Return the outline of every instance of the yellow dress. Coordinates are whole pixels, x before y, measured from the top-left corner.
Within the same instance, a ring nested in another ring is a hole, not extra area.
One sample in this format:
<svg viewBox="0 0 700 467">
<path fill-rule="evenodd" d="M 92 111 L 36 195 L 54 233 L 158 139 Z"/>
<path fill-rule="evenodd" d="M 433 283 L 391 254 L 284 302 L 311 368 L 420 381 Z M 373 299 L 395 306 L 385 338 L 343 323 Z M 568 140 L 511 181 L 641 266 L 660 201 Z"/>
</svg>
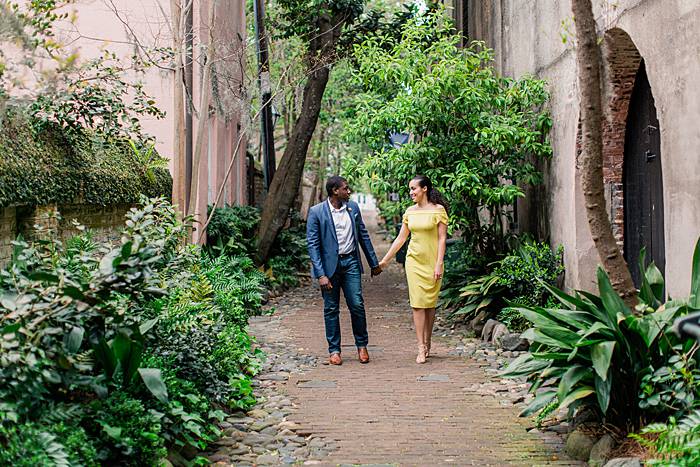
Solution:
<svg viewBox="0 0 700 467">
<path fill-rule="evenodd" d="M 407 225 L 411 233 L 411 239 L 408 247 L 405 266 L 409 291 L 410 305 L 414 308 L 435 308 L 441 285 L 441 280 L 435 281 L 434 272 L 437 260 L 438 244 L 438 223 L 447 224 L 448 220 L 447 214 L 443 207 L 436 208 L 421 210 L 407 210 L 403 217 L 403 223 Z"/>
</svg>

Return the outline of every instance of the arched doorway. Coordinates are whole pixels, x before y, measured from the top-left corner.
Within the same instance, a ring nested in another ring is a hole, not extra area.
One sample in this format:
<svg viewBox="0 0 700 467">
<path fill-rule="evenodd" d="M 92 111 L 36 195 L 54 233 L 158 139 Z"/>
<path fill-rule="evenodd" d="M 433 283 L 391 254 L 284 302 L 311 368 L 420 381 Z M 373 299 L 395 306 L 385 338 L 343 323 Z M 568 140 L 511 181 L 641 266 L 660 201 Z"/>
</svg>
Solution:
<svg viewBox="0 0 700 467">
<path fill-rule="evenodd" d="M 624 254 L 636 285 L 640 285 L 641 275 L 637 265 L 640 250 L 645 247 L 648 264 L 652 259 L 663 275 L 665 268 L 664 215 L 662 168 L 662 161 L 659 126 L 654 99 L 643 59 L 637 72 L 629 105 L 625 135 L 623 172 L 624 214 Z"/>
</svg>

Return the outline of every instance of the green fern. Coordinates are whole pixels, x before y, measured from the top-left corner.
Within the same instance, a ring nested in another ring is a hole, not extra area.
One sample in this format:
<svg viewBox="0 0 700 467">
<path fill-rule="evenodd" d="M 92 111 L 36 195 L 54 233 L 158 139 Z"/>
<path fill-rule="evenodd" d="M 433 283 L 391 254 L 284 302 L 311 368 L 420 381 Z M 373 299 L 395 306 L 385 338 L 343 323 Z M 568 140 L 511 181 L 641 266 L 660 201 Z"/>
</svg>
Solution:
<svg viewBox="0 0 700 467">
<path fill-rule="evenodd" d="M 69 423 L 81 419 L 85 412 L 85 406 L 80 404 L 54 403 L 46 411 L 42 419 L 42 423 L 51 425 L 63 422 Z"/>
<path fill-rule="evenodd" d="M 687 467 L 700 465 L 700 410 L 696 410 L 677 422 L 673 416 L 665 423 L 650 424 L 641 431 L 641 435 L 634 434 L 630 436 L 639 441 L 641 445 L 654 449 L 660 458 L 647 461 L 646 465 L 660 466 Z M 644 435 L 654 435 L 654 439 L 650 439 Z"/>
</svg>

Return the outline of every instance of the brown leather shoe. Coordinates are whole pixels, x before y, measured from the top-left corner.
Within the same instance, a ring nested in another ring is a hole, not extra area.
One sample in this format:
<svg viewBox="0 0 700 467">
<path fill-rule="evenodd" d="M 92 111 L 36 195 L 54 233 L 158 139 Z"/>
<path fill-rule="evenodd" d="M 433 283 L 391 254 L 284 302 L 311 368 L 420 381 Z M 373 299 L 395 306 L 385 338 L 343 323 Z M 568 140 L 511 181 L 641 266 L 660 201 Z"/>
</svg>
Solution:
<svg viewBox="0 0 700 467">
<path fill-rule="evenodd" d="M 332 365 L 342 365 L 342 359 L 339 353 L 332 353 L 329 358 L 329 363 Z"/>
<path fill-rule="evenodd" d="M 366 347 L 362 347 L 358 348 L 358 354 L 360 363 L 363 364 L 369 363 L 370 358 Z"/>
</svg>

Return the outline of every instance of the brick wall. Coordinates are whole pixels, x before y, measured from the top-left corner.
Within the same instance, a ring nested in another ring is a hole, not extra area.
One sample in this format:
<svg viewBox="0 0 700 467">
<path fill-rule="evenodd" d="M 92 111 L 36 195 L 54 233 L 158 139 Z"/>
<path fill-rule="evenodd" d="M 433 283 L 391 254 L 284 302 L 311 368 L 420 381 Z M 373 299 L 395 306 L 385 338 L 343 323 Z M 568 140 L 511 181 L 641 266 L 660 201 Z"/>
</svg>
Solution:
<svg viewBox="0 0 700 467">
<path fill-rule="evenodd" d="M 603 127 L 603 174 L 610 215 L 614 234 L 618 244 L 622 250 L 624 238 L 624 211 L 623 170 L 625 143 L 625 136 L 629 104 L 641 58 L 638 50 L 627 33 L 618 28 L 606 31 L 603 50 L 605 63 L 604 72 L 604 98 L 607 105 L 605 121 Z"/>
<path fill-rule="evenodd" d="M 5 266 L 11 258 L 13 249 L 11 242 L 19 235 L 28 240 L 51 237 L 64 240 L 77 234 L 78 230 L 74 221 L 90 230 L 95 241 L 115 242 L 119 239 L 121 229 L 125 222 L 125 216 L 131 205 L 116 205 L 104 206 L 73 204 L 71 205 L 52 205 L 32 207 L 26 206 L 19 206 L 0 208 L 0 265 Z"/>
<path fill-rule="evenodd" d="M 627 33 L 618 28 L 606 31 L 603 49 L 604 63 L 602 79 L 603 83 L 604 120 L 603 125 L 603 176 L 607 209 L 612 226 L 614 236 L 620 249 L 624 249 L 624 205 L 623 174 L 626 130 L 629 105 L 636 77 L 641 61 L 639 52 Z M 581 123 L 579 119 L 576 146 L 576 160 L 578 169 L 581 150 Z"/>
</svg>

